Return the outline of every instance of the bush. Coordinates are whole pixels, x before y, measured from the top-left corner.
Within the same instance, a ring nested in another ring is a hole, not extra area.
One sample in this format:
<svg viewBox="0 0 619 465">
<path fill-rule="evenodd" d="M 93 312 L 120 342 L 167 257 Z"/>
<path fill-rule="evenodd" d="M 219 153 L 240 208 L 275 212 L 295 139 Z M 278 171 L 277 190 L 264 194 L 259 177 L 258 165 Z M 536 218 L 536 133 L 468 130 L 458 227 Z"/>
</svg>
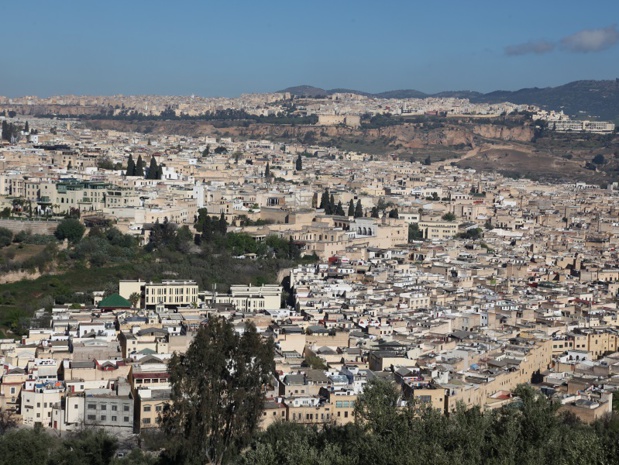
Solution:
<svg viewBox="0 0 619 465">
<path fill-rule="evenodd" d="M 8 246 L 12 243 L 13 239 L 13 232 L 10 230 L 6 228 L 2 227 L 0 227 L 0 247 L 4 247 Z"/>
<path fill-rule="evenodd" d="M 85 231 L 85 227 L 79 220 L 70 218 L 64 220 L 60 222 L 54 233 L 55 237 L 59 240 L 67 239 L 70 243 L 74 244 L 80 241 L 83 236 Z"/>
</svg>

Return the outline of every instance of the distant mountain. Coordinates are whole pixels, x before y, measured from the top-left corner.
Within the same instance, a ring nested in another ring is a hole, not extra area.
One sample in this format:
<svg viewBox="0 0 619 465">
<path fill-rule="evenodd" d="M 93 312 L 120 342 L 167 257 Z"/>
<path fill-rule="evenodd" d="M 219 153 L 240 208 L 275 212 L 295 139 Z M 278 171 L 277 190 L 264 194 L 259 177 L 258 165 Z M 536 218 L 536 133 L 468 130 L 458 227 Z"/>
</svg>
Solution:
<svg viewBox="0 0 619 465">
<path fill-rule="evenodd" d="M 421 99 L 429 97 L 431 95 L 415 90 L 395 90 L 393 91 L 389 91 L 375 94 L 376 97 L 389 99 L 392 98 L 396 99 L 409 98 L 417 98 Z"/>
<path fill-rule="evenodd" d="M 485 95 L 479 92 L 465 90 L 463 91 L 445 91 L 437 93 L 431 95 L 431 97 L 444 98 L 459 98 L 472 100 L 479 97 Z"/>
<path fill-rule="evenodd" d="M 277 91 L 279 93 L 289 93 L 295 96 L 302 97 L 325 97 L 329 95 L 326 90 L 319 88 L 307 85 L 299 85 L 301 86 L 296 86 Z"/>
<path fill-rule="evenodd" d="M 371 97 L 375 96 L 376 95 L 371 93 L 350 89 L 341 88 L 337 88 L 335 89 L 327 90 L 326 92 L 330 95 L 337 93 L 346 93 L 362 95 L 364 96 Z"/>
<path fill-rule="evenodd" d="M 606 120 L 614 120 L 619 118 L 619 79 L 598 81 L 590 80 L 576 81 L 556 87 L 540 88 L 526 88 L 515 91 L 495 91 L 470 99 L 475 103 L 487 102 L 492 103 L 507 101 L 518 104 L 528 103 L 555 110 L 563 110 L 567 115 L 587 117 L 591 116 Z"/>
<path fill-rule="evenodd" d="M 370 93 L 347 89 L 337 89 L 327 90 L 306 85 L 291 87 L 279 92 L 289 92 L 294 95 L 308 97 L 324 97 L 337 92 L 358 94 L 372 97 L 387 98 L 415 98 L 438 97 L 468 98 L 474 103 L 499 103 L 507 101 L 518 104 L 531 104 L 553 110 L 563 110 L 567 115 L 586 117 L 597 117 L 604 120 L 619 120 L 619 79 L 613 80 L 590 80 L 576 81 L 556 87 L 538 88 L 525 88 L 515 91 L 498 90 L 485 94 L 473 91 L 446 91 L 433 94 L 428 94 L 415 90 L 399 90 L 376 93 Z"/>
</svg>

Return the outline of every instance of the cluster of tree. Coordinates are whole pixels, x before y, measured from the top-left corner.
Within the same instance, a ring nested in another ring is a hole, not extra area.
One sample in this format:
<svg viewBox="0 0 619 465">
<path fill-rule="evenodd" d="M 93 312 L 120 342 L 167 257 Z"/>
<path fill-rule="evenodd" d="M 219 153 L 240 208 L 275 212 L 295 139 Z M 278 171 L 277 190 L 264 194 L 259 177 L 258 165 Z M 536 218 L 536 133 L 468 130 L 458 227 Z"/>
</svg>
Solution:
<svg viewBox="0 0 619 465">
<path fill-rule="evenodd" d="M 85 232 L 85 227 L 78 219 L 72 218 L 68 218 L 61 221 L 54 232 L 54 236 L 61 241 L 67 239 L 70 244 L 75 244 L 81 240 Z"/>
<path fill-rule="evenodd" d="M 14 237 L 13 233 L 10 229 L 2 227 L 0 227 L 0 248 L 6 247 L 10 245 L 13 241 Z"/>
<path fill-rule="evenodd" d="M 198 216 L 194 225 L 196 230 L 200 233 L 199 242 L 203 241 L 210 242 L 217 235 L 226 236 L 228 224 L 223 211 L 219 217 L 215 216 L 210 216 L 206 208 L 200 208 L 198 211 Z"/>
<path fill-rule="evenodd" d="M 90 230 L 87 236 L 80 240 L 68 253 L 69 257 L 73 260 L 78 261 L 86 261 L 92 266 L 97 267 L 101 267 L 111 263 L 123 263 L 134 259 L 138 254 L 136 238 L 128 234 L 124 234 L 115 227 L 104 227 L 94 226 Z"/>
<path fill-rule="evenodd" d="M 410 242 L 423 240 L 423 232 L 419 227 L 418 223 L 410 223 L 408 229 L 408 241 Z"/>
<path fill-rule="evenodd" d="M 475 240 L 479 239 L 484 236 L 483 235 L 483 230 L 480 228 L 470 228 L 463 232 L 456 235 L 458 236 L 455 237 L 462 239 L 468 239 Z"/>
<path fill-rule="evenodd" d="M 530 387 L 521 386 L 514 393 L 520 398 L 517 403 L 500 409 L 485 412 L 477 407 L 467 410 L 460 406 L 449 417 L 421 404 L 410 403 L 401 408 L 400 391 L 388 382 L 374 380 L 369 382 L 355 406 L 356 422 L 343 426 L 311 427 L 295 424 L 276 423 L 253 441 L 251 448 L 240 457 L 240 463 L 258 465 L 277 464 L 395 464 L 441 464 L 488 465 L 509 464 L 532 465 L 544 463 L 595 464 L 617 463 L 619 459 L 619 446 L 615 437 L 619 426 L 619 418 L 612 416 L 591 425 L 582 424 L 571 414 L 557 414 L 558 406 Z"/>
<path fill-rule="evenodd" d="M 461 404 L 447 416 L 423 402 L 403 398 L 401 388 L 387 379 L 376 378 L 369 381 L 355 403 L 354 422 L 344 425 L 327 424 L 323 426 L 276 422 L 263 432 L 257 432 L 263 409 L 264 390 L 274 370 L 272 340 L 261 338 L 252 324 L 247 324 L 242 332 L 237 332 L 231 322 L 215 317 L 201 328 L 184 355 L 175 354 L 169 364 L 171 391 L 171 401 L 159 417 L 163 433 L 156 447 L 163 448 L 156 458 L 136 450 L 123 459 L 113 459 L 118 443 L 102 431 L 86 430 L 56 442 L 39 430 L 9 429 L 0 438 L 0 463 L 59 464 L 63 463 L 189 465 L 215 464 L 264 465 L 308 465 L 399 464 L 480 465 L 561 463 L 579 465 L 618 463 L 619 459 L 619 416 L 612 414 L 590 425 L 582 423 L 573 414 L 557 412 L 560 406 L 532 387 L 521 385 L 514 392 L 514 402 L 498 409 L 484 411 L 478 407 L 467 409 Z"/>
<path fill-rule="evenodd" d="M 1 139 L 13 143 L 19 140 L 20 137 L 21 127 L 13 123 L 10 123 L 5 120 L 3 120 L 2 124 Z"/>
<path fill-rule="evenodd" d="M 456 216 L 454 213 L 448 212 L 441 216 L 441 219 L 444 221 L 452 222 L 456 220 Z"/>
<path fill-rule="evenodd" d="M 144 177 L 144 170 L 145 164 L 140 154 L 136 163 L 133 159 L 132 154 L 130 154 L 128 159 L 127 166 L 125 174 L 127 176 L 137 176 Z"/>
<path fill-rule="evenodd" d="M 326 189 L 322 194 L 319 206 L 320 209 L 324 209 L 326 215 L 331 215 L 346 216 L 358 218 L 359 217 L 363 217 L 363 208 L 360 200 L 355 204 L 353 199 L 349 200 L 347 211 L 344 210 L 341 200 L 336 205 L 333 193 L 331 195 L 328 189 Z"/>
<path fill-rule="evenodd" d="M 114 163 L 109 157 L 105 156 L 104 156 L 102 157 L 97 158 L 97 166 L 99 169 L 114 170 L 120 170 L 124 168 L 120 162 Z"/>
<path fill-rule="evenodd" d="M 154 465 L 158 462 L 156 458 L 146 454 L 137 448 L 123 458 L 117 458 L 119 443 L 117 438 L 100 429 L 84 429 L 75 433 L 71 433 L 60 439 L 45 432 L 42 428 L 28 429 L 20 429 L 9 427 L 0 433 L 0 465 L 28 464 L 33 465 L 66 465 L 75 464 L 110 465 Z"/>
<path fill-rule="evenodd" d="M 146 115 L 137 111 L 124 109 L 117 111 L 113 108 L 106 109 L 102 109 L 101 113 L 89 115 L 81 115 L 80 118 L 84 119 L 97 120 L 106 119 L 128 121 L 155 121 L 172 120 L 195 121 L 214 121 L 243 122 L 282 125 L 312 125 L 317 123 L 318 117 L 315 115 L 304 116 L 291 114 L 290 112 L 280 112 L 274 115 L 256 115 L 250 114 L 243 110 L 228 109 L 209 112 L 198 115 L 189 115 L 184 113 L 176 114 L 175 110 L 168 108 L 157 115 Z M 76 115 L 52 115 L 55 117 L 70 117 L 74 118 Z"/>
</svg>

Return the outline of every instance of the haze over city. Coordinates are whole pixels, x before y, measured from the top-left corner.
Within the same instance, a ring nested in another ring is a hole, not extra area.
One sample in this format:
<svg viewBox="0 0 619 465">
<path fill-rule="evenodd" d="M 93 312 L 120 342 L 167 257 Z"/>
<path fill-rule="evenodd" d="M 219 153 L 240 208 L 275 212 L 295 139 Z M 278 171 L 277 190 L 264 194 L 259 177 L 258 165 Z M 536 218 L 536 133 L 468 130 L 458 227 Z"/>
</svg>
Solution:
<svg viewBox="0 0 619 465">
<path fill-rule="evenodd" d="M 584 2 L 519 2 L 517 6 L 492 2 L 410 2 L 389 0 L 378 4 L 372 1 L 258 2 L 243 1 L 121 2 L 34 1 L 3 4 L 1 42 L 12 45 L 4 48 L 0 96 L 80 94 L 100 95 L 123 94 L 144 94 L 234 96 L 244 93 L 271 92 L 294 85 L 308 84 L 325 88 L 349 88 L 372 92 L 400 89 L 416 89 L 430 93 L 446 90 L 474 90 L 484 92 L 495 90 L 553 86 L 580 79 L 614 79 L 617 73 L 619 30 L 614 22 L 619 16 L 619 3 L 607 0 L 596 2 L 594 8 Z"/>
</svg>

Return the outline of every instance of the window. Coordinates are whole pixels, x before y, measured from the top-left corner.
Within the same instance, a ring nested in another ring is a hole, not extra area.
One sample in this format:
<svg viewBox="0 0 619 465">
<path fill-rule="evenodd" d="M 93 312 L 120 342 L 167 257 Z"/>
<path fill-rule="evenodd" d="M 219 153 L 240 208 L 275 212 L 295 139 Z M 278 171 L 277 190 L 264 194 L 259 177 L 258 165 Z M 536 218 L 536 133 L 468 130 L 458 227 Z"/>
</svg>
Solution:
<svg viewBox="0 0 619 465">
<path fill-rule="evenodd" d="M 39 403 L 37 403 L 37 408 L 40 408 L 41 404 Z"/>
<path fill-rule="evenodd" d="M 128 405 L 124 405 L 123 407 L 123 411 L 127 412 L 128 410 L 129 412 L 130 408 Z"/>
<path fill-rule="evenodd" d="M 129 417 L 123 417 L 123 421 L 125 422 L 129 422 Z"/>
<path fill-rule="evenodd" d="M 77 409 L 78 407 L 78 406 L 76 403 L 74 406 L 74 409 Z"/>
<path fill-rule="evenodd" d="M 112 416 L 111 419 L 111 421 L 116 422 L 117 422 L 117 418 L 116 416 Z"/>
<path fill-rule="evenodd" d="M 11 394 L 15 394 L 16 389 L 14 388 L 16 387 L 12 387 L 11 386 L 10 391 Z"/>
<path fill-rule="evenodd" d="M 106 421 L 106 415 L 101 415 L 100 419 L 102 420 L 100 421 Z"/>
<path fill-rule="evenodd" d="M 111 410 L 113 411 L 117 411 L 118 408 L 117 405 L 116 406 L 115 404 L 111 406 Z"/>
<path fill-rule="evenodd" d="M 96 415 L 89 415 L 88 414 L 87 419 L 92 421 L 96 420 Z"/>
<path fill-rule="evenodd" d="M 105 404 L 101 404 L 100 409 L 103 411 L 105 411 L 107 407 L 107 405 Z"/>
<path fill-rule="evenodd" d="M 149 418 L 145 418 L 141 421 L 145 424 L 149 424 L 151 423 L 151 419 Z"/>
<path fill-rule="evenodd" d="M 145 412 L 150 412 L 151 410 L 151 406 L 149 405 L 144 405 L 143 410 Z"/>
<path fill-rule="evenodd" d="M 346 411 L 344 413 L 344 417 L 347 418 L 348 418 L 348 413 L 350 412 Z"/>
<path fill-rule="evenodd" d="M 87 409 L 92 410 L 96 409 L 96 404 L 92 403 L 90 403 L 87 405 Z"/>
<path fill-rule="evenodd" d="M 159 405 L 155 407 L 155 409 L 157 412 L 161 412 L 162 411 L 162 407 L 163 406 Z"/>
</svg>

